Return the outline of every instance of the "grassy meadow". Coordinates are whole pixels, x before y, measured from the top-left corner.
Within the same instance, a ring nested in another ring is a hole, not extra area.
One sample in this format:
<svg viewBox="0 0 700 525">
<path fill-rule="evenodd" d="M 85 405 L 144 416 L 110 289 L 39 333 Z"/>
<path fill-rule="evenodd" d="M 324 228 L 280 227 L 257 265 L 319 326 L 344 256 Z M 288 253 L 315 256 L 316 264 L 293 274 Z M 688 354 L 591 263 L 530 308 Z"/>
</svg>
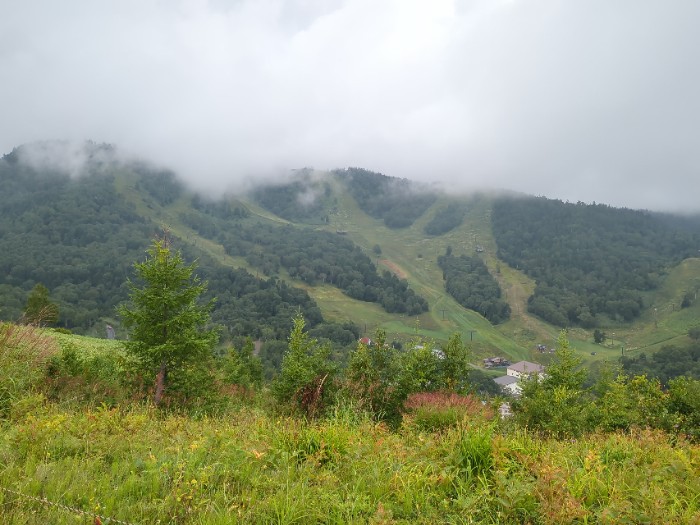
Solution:
<svg viewBox="0 0 700 525">
<path fill-rule="evenodd" d="M 125 358 L 118 343 L 3 324 L 0 336 L 0 370 L 3 380 L 0 401 L 0 516 L 5 524 L 143 523 L 212 524 L 246 523 L 297 524 L 328 523 L 423 524 L 514 523 L 550 524 L 569 523 L 700 523 L 700 446 L 660 431 L 637 429 L 625 433 L 589 434 L 575 440 L 545 439 L 494 416 L 494 408 L 475 399 L 458 405 L 441 398 L 408 410 L 400 427 L 393 430 L 369 417 L 347 401 L 340 401 L 319 419 L 309 420 L 290 414 L 272 403 L 269 393 L 222 389 L 215 407 L 208 411 L 157 409 L 141 399 L 133 399 L 123 380 Z"/>
</svg>

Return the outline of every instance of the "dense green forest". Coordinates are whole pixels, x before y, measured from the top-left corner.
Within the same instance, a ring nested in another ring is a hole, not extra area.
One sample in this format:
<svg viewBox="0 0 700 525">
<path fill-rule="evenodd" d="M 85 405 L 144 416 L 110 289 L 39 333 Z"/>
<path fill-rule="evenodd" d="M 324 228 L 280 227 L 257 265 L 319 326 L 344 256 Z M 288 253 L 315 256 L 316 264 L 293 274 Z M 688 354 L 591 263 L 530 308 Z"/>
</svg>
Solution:
<svg viewBox="0 0 700 525">
<path fill-rule="evenodd" d="M 480 258 L 465 255 L 453 256 L 450 247 L 446 253 L 438 258 L 438 263 L 443 272 L 443 277 L 445 281 L 445 289 L 451 295 L 464 307 L 477 311 L 491 322 L 495 324 L 508 320 L 510 314 L 510 306 L 501 299 L 501 290 L 497 282 L 489 272 L 487 267 Z"/>
<path fill-rule="evenodd" d="M 223 244 L 228 254 L 245 257 L 248 262 L 269 276 L 276 275 L 282 266 L 292 277 L 311 285 L 325 283 L 335 286 L 352 298 L 380 304 L 388 313 L 407 313 L 412 316 L 428 310 L 427 301 L 410 289 L 405 281 L 386 271 L 378 274 L 376 266 L 364 252 L 348 238 L 334 233 L 300 228 L 290 225 L 282 226 L 252 222 L 239 222 L 234 230 L 228 229 L 214 217 L 196 217 L 191 212 L 181 218 L 205 237 L 211 237 L 215 231 L 217 241 Z"/>
<path fill-rule="evenodd" d="M 425 225 L 424 230 L 426 234 L 435 236 L 447 233 L 458 227 L 462 224 L 466 210 L 466 204 L 454 202 L 438 210 L 430 221 Z"/>
<path fill-rule="evenodd" d="M 141 258 L 152 237 L 161 230 L 161 226 L 137 213 L 135 205 L 124 198 L 114 185 L 117 179 L 126 180 L 144 196 L 144 202 L 150 207 L 169 205 L 182 196 L 185 190 L 171 172 L 154 169 L 143 163 L 122 164 L 115 161 L 87 164 L 86 174 L 74 178 L 63 172 L 34 168 L 20 161 L 23 152 L 20 148 L 0 159 L 0 183 L 3 188 L 3 197 L 0 201 L 0 293 L 3 299 L 0 314 L 4 319 L 20 319 L 29 292 L 38 282 L 47 287 L 51 298 L 60 308 L 59 325 L 81 333 L 89 331 L 100 319 L 114 319 L 116 305 L 125 300 L 125 285 L 133 270 L 133 262 Z M 284 339 L 289 331 L 293 314 L 299 310 L 307 319 L 310 328 L 322 327 L 324 321 L 319 308 L 306 292 L 277 279 L 259 279 L 243 269 L 224 268 L 199 250 L 173 235 L 173 241 L 190 260 L 198 259 L 200 275 L 210 282 L 210 296 L 217 296 L 212 320 L 222 325 L 224 339 L 247 336 Z M 190 217 L 214 217 L 234 222 L 249 215 L 246 207 L 226 201 L 209 201 L 195 195 Z M 348 332 L 331 324 L 324 334 L 339 344 L 348 345 Z M 99 151 L 103 146 L 88 146 Z"/>
<path fill-rule="evenodd" d="M 335 172 L 346 182 L 350 193 L 364 212 L 377 219 L 382 219 L 388 228 L 404 228 L 410 226 L 436 201 L 437 195 L 424 189 L 419 189 L 408 180 L 391 177 L 359 168 L 349 168 L 345 170 L 339 170 Z"/>
<path fill-rule="evenodd" d="M 630 375 L 645 375 L 659 379 L 663 385 L 668 386 L 670 380 L 678 377 L 685 376 L 700 380 L 700 343 L 694 342 L 685 346 L 667 345 L 650 355 L 642 353 L 633 357 L 622 356 L 620 361 L 625 372 Z"/>
<path fill-rule="evenodd" d="M 37 171 L 18 162 L 19 151 L 0 159 L 0 184 L 3 194 L 0 204 L 0 284 L 4 297 L 2 314 L 4 318 L 18 318 L 27 292 L 37 283 L 43 283 L 51 292 L 52 298 L 61 305 L 61 325 L 71 328 L 87 328 L 101 317 L 114 315 L 114 308 L 124 296 L 122 288 L 133 264 L 158 228 L 135 212 L 134 206 L 122 199 L 114 190 L 114 175 L 105 170 L 86 176 L 74 178 L 59 172 Z"/>
<path fill-rule="evenodd" d="M 180 182 L 172 171 L 152 169 L 148 164 L 140 163 L 131 163 L 125 167 L 129 169 L 140 176 L 134 182 L 134 189 L 138 190 L 146 194 L 156 202 L 159 206 L 166 206 L 173 203 L 184 194 L 185 190 L 184 185 Z"/>
<path fill-rule="evenodd" d="M 225 328 L 224 334 L 228 333 L 232 336 L 251 336 L 255 338 L 276 339 L 284 339 L 291 326 L 291 318 L 297 312 L 301 312 L 308 320 L 309 326 L 314 327 L 323 322 L 323 317 L 319 308 L 304 290 L 292 286 L 276 278 L 260 279 L 242 269 L 227 268 L 203 265 L 203 258 L 199 258 L 201 275 L 207 279 L 210 288 L 209 296 L 216 299 L 215 308 L 211 318 Z"/>
<path fill-rule="evenodd" d="M 236 220 L 246 218 L 250 216 L 250 212 L 245 205 L 239 202 L 232 202 L 231 198 L 227 198 L 216 200 L 203 198 L 200 194 L 194 194 L 190 201 L 192 208 L 210 216 L 225 220 Z"/>
<path fill-rule="evenodd" d="M 312 179 L 313 170 L 305 169 L 295 171 L 293 183 L 262 185 L 250 192 L 252 199 L 264 208 L 289 221 L 301 222 L 322 223 L 328 222 L 328 213 L 334 205 L 331 187 L 327 181 L 317 180 Z"/>
<path fill-rule="evenodd" d="M 493 232 L 498 248 L 498 257 L 536 280 L 537 286 L 528 304 L 528 311 L 557 326 L 579 325 L 588 328 L 612 322 L 628 322 L 638 317 L 645 306 L 642 293 L 656 288 L 667 269 L 684 258 L 696 255 L 700 244 L 696 231 L 679 227 L 677 223 L 648 212 L 614 208 L 603 205 L 570 204 L 544 198 L 501 198 L 494 202 L 492 217 Z"/>
<path fill-rule="evenodd" d="M 231 255 L 245 255 L 251 263 L 259 263 L 263 269 L 268 261 L 283 266 L 291 276 L 310 284 L 326 282 L 337 287 L 352 298 L 381 304 L 388 313 L 406 313 L 413 315 L 427 311 L 428 303 L 409 288 L 406 282 L 387 271 L 378 274 L 377 269 L 367 254 L 345 237 L 323 231 L 301 230 L 291 226 L 281 227 L 257 225 L 240 228 L 235 236 L 226 237 L 223 244 Z M 253 247 L 266 248 L 267 254 L 259 252 Z"/>
</svg>

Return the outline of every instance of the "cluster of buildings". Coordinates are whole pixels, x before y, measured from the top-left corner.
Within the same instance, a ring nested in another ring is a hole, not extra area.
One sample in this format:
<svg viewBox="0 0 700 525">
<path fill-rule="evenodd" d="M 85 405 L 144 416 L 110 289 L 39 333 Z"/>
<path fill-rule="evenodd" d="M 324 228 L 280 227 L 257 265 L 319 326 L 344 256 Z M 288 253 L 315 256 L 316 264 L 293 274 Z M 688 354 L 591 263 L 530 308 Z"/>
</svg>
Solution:
<svg viewBox="0 0 700 525">
<path fill-rule="evenodd" d="M 520 361 L 511 365 L 509 360 L 503 357 L 490 357 L 483 359 L 483 365 L 485 369 L 502 368 L 506 368 L 506 375 L 492 379 L 504 392 L 517 397 L 521 394 L 522 390 L 521 383 L 523 379 L 527 379 L 536 376 L 540 378 L 545 378 L 545 366 L 527 361 Z M 374 343 L 369 337 L 364 337 L 358 340 L 361 343 L 371 347 Z M 509 415 L 509 405 L 505 402 L 500 411 L 507 411 L 508 414 L 501 413 L 502 418 Z M 444 358 L 444 355 L 439 348 L 434 348 L 433 353 L 439 358 Z M 545 352 L 549 350 L 543 345 L 538 345 L 538 350 Z M 419 345 L 414 348 L 424 348 Z"/>
<path fill-rule="evenodd" d="M 529 378 L 535 375 L 543 379 L 545 369 L 542 365 L 526 361 L 520 361 L 507 367 L 506 374 L 493 380 L 506 392 L 518 397 L 522 390 L 520 383 L 524 378 Z"/>
<path fill-rule="evenodd" d="M 502 357 L 490 357 L 483 360 L 483 366 L 488 369 L 491 368 L 506 367 L 510 365 L 510 361 Z"/>
</svg>

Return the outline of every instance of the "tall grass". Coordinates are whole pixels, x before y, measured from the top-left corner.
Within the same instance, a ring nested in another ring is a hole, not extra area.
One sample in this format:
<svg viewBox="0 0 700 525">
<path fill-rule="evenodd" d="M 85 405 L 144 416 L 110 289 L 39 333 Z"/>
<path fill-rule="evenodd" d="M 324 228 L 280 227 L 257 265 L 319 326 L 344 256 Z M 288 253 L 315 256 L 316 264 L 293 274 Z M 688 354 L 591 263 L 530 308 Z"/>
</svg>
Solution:
<svg viewBox="0 0 700 525">
<path fill-rule="evenodd" d="M 8 416 L 12 405 L 28 394 L 36 385 L 45 373 L 46 367 L 51 357 L 56 354 L 58 347 L 54 339 L 44 334 L 42 330 L 30 325 L 25 326 L 8 323 L 1 323 L 0 328 L 0 381 L 0 418 Z"/>
<path fill-rule="evenodd" d="M 409 415 L 396 431 L 360 412 L 349 400 L 338 404 L 326 417 L 308 421 L 269 410 L 266 392 L 230 405 L 220 413 L 195 418 L 126 400 L 102 405 L 93 398 L 80 402 L 51 401 L 37 394 L 52 356 L 70 366 L 72 348 L 67 357 L 32 331 L 26 342 L 37 336 L 37 344 L 4 344 L 1 374 L 17 369 L 21 354 L 7 354 L 7 348 L 35 348 L 30 381 L 7 402 L 7 416 L 0 421 L 0 514 L 2 523 L 93 523 L 92 514 L 136 523 L 217 524 L 242 523 L 425 523 L 611 523 L 700 523 L 700 446 L 659 431 L 639 430 L 623 434 L 589 434 L 576 441 L 543 440 L 523 429 L 511 429 L 485 415 L 483 404 L 473 399 L 431 395 L 414 398 L 412 411 L 461 407 L 458 418 L 446 417 L 450 424 L 418 424 L 415 413 Z"/>
<path fill-rule="evenodd" d="M 700 447 L 689 443 L 673 442 L 662 432 L 640 431 L 634 434 L 594 434 L 575 442 L 537 440 L 524 430 L 502 435 L 492 422 L 479 420 L 444 431 L 428 433 L 409 423 L 396 432 L 366 418 L 353 419 L 342 414 L 311 422 L 288 417 L 275 417 L 262 410 L 245 407 L 222 416 L 193 420 L 185 416 L 163 413 L 146 406 L 102 407 L 74 409 L 45 403 L 15 407 L 15 423 L 3 425 L 0 435 L 0 486 L 62 504 L 137 523 L 327 523 L 562 523 L 573 522 L 690 523 L 700 518 Z M 0 495 L 0 513 L 11 523 L 74 523 L 76 518 L 57 509 L 5 493 Z"/>
<path fill-rule="evenodd" d="M 462 395 L 451 392 L 421 392 L 410 395 L 404 404 L 405 408 L 409 415 L 408 420 L 413 422 L 420 429 L 430 431 L 439 431 L 454 427 L 468 419 L 491 419 L 494 411 L 477 397 L 472 395 Z"/>
</svg>

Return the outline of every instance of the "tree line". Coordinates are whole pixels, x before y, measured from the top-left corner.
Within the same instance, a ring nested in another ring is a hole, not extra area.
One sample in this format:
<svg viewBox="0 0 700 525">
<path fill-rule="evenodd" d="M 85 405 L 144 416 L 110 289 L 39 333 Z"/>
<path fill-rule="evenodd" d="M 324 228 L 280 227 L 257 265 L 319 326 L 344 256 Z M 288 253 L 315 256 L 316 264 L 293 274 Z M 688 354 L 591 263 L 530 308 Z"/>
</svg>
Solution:
<svg viewBox="0 0 700 525">
<path fill-rule="evenodd" d="M 295 172 L 295 180 L 289 183 L 281 184 L 271 184 L 259 186 L 250 193 L 251 198 L 262 207 L 289 221 L 313 223 L 327 223 L 329 213 L 337 203 L 332 197 L 332 191 L 328 182 L 312 179 L 312 170 L 305 169 Z"/>
<path fill-rule="evenodd" d="M 458 227 L 462 224 L 466 211 L 466 204 L 454 202 L 438 210 L 428 223 L 424 226 L 424 232 L 429 235 L 434 236 L 442 235 L 449 232 Z"/>
<path fill-rule="evenodd" d="M 671 380 L 681 376 L 691 377 L 700 380 L 700 344 L 695 340 L 686 345 L 667 345 L 650 355 L 643 352 L 635 356 L 622 356 L 620 362 L 625 372 L 630 375 L 644 375 L 650 377 L 657 378 L 663 386 L 668 386 Z"/>
</svg>

